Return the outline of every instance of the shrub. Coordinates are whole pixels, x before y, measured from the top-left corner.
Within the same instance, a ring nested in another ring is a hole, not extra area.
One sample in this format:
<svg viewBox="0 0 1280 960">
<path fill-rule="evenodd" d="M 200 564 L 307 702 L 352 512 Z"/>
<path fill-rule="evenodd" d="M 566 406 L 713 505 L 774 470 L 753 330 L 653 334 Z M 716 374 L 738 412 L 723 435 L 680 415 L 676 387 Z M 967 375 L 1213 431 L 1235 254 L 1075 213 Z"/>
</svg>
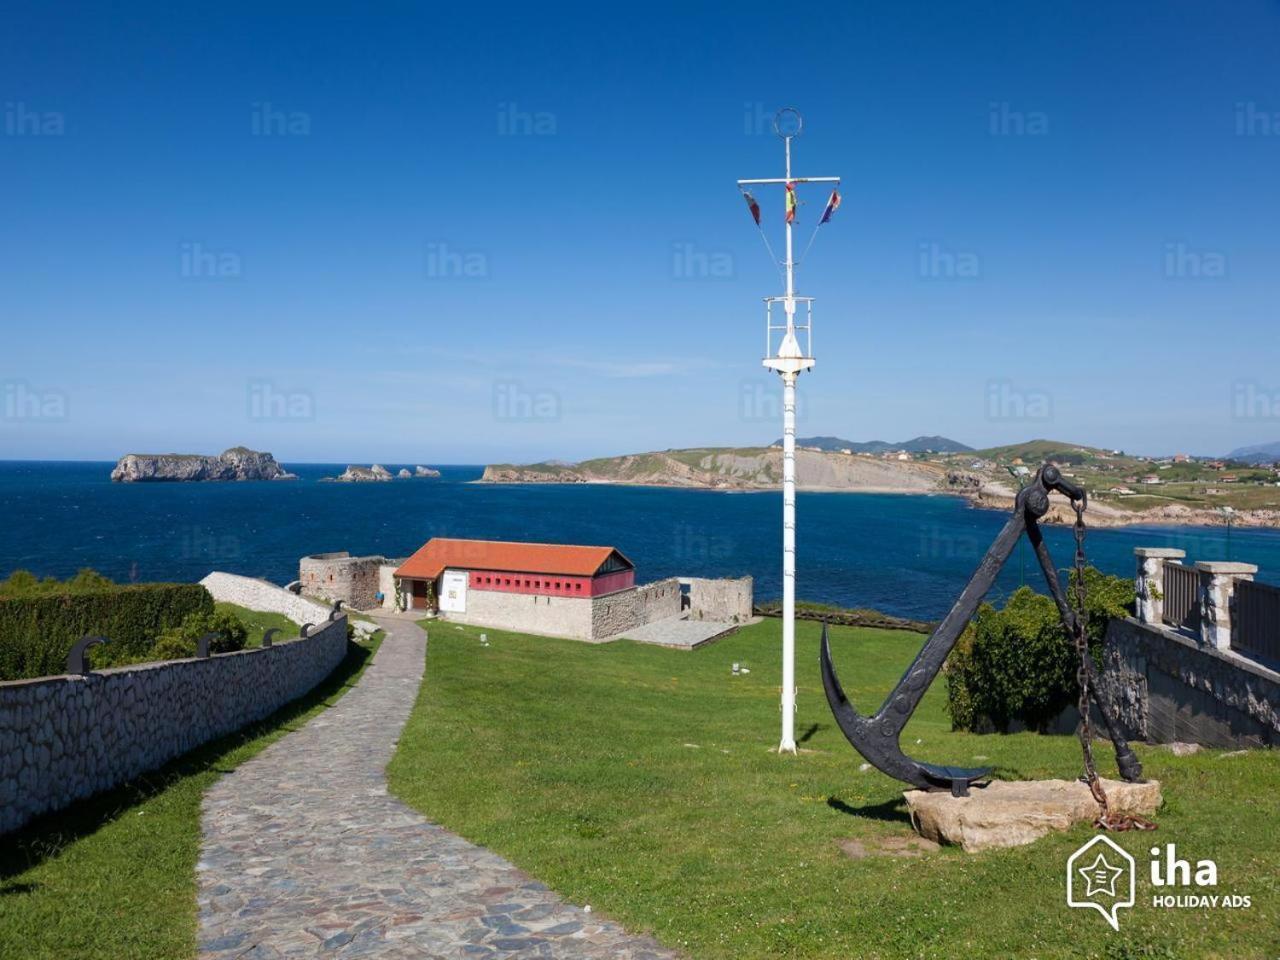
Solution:
<svg viewBox="0 0 1280 960">
<path fill-rule="evenodd" d="M 60 581 L 53 577 L 38 578 L 28 570 L 14 570 L 7 579 L 0 581 L 0 597 L 23 596 L 49 596 L 67 592 L 114 586 L 113 581 L 90 568 L 81 568 L 74 576 L 65 581 Z"/>
<path fill-rule="evenodd" d="M 22 571 L 0 583 L 0 681 L 63 673 L 66 657 L 74 643 L 86 635 L 104 635 L 111 642 L 91 649 L 90 660 L 98 668 L 147 659 L 158 636 L 180 624 L 192 613 L 213 613 L 213 600 L 202 585 L 156 583 L 117 585 L 88 570 L 66 582 L 42 581 Z"/>
<path fill-rule="evenodd" d="M 954 649 L 945 666 L 948 688 L 948 707 L 954 729 L 1006 732 L 1013 721 L 1019 721 L 1031 729 L 1044 731 L 1065 708 L 1078 700 L 1077 661 L 1074 645 L 1065 632 L 1052 598 L 1023 587 L 1013 593 L 1001 610 L 984 603 Z M 1110 619 L 1130 613 L 1134 599 L 1132 582 L 1087 568 L 1085 575 L 1086 594 L 1086 630 L 1095 664 L 1100 663 L 1101 646 Z M 1073 571 L 1069 582 L 1073 588 L 1076 579 Z"/>
<path fill-rule="evenodd" d="M 216 635 L 210 640 L 209 649 L 211 654 L 234 652 L 244 648 L 247 638 L 247 629 L 238 617 L 228 611 L 201 612 L 189 614 L 179 626 L 163 633 L 151 648 L 149 660 L 165 660 L 195 657 L 197 648 L 197 639 L 212 631 Z"/>
</svg>

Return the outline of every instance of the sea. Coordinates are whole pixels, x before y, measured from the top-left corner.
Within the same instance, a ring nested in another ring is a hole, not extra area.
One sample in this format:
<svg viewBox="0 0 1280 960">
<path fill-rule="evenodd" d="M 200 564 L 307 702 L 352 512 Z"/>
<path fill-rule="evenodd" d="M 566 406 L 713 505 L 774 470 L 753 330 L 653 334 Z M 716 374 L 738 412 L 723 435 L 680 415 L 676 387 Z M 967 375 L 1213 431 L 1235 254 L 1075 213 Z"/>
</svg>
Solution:
<svg viewBox="0 0 1280 960">
<path fill-rule="evenodd" d="M 318 482 L 343 471 L 345 464 L 290 464 L 299 480 L 222 483 L 111 483 L 112 462 L 0 461 L 0 578 L 16 568 L 64 578 L 87 566 L 119 581 L 190 581 L 216 570 L 261 577 L 282 585 L 297 578 L 299 557 L 332 550 L 403 558 L 434 536 L 613 545 L 635 562 L 641 582 L 671 576 L 754 576 L 757 600 L 777 599 L 781 592 L 781 494 L 611 485 L 494 485 L 477 483 L 482 466 L 444 466 L 440 478 L 356 484 Z M 1006 512 L 976 509 L 958 497 L 802 492 L 798 496 L 797 595 L 803 600 L 866 608 L 915 619 L 938 619 L 949 609 L 1008 516 Z M 1260 580 L 1280 584 L 1280 529 L 1152 526 L 1090 529 L 1086 543 L 1090 563 L 1107 572 L 1132 577 L 1135 546 L 1177 547 L 1186 551 L 1188 561 L 1230 559 L 1258 564 Z M 1025 583 L 1043 590 L 1036 561 L 1024 539 L 989 595 L 997 601 Z M 1074 544 L 1070 528 L 1049 526 L 1045 536 L 1059 568 L 1072 564 Z"/>
</svg>

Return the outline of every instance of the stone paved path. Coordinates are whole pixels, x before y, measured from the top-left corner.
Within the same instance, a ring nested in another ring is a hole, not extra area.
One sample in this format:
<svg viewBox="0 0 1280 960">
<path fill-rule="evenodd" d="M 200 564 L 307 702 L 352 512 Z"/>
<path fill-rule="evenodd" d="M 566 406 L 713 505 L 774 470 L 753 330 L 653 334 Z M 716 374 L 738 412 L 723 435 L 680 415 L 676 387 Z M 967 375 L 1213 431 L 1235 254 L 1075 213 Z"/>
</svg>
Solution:
<svg viewBox="0 0 1280 960">
<path fill-rule="evenodd" d="M 653 960 L 675 956 L 650 939 L 630 936 L 617 925 L 572 906 L 492 852 L 469 843 L 430 822 L 387 793 L 384 770 L 415 699 L 423 672 L 426 634 L 410 621 L 382 620 L 389 633 L 360 682 L 333 707 L 219 780 L 205 797 L 202 822 L 204 836 L 198 869 L 199 951 L 202 958 L 261 960 L 286 957 L 469 958 L 548 957 Z"/>
</svg>

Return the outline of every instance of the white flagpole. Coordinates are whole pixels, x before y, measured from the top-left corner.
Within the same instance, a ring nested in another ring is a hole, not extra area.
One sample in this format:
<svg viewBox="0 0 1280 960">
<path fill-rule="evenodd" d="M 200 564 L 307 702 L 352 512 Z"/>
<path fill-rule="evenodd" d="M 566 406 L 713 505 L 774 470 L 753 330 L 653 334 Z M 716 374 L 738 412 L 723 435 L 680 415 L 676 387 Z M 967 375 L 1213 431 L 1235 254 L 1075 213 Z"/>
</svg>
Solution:
<svg viewBox="0 0 1280 960">
<path fill-rule="evenodd" d="M 793 224 L 786 220 L 785 296 L 766 298 L 767 312 L 768 355 L 762 365 L 779 373 L 783 382 L 783 564 L 781 727 L 779 753 L 796 753 L 795 730 L 796 697 L 795 692 L 796 483 L 795 476 L 796 386 L 799 373 L 812 368 L 815 362 L 811 354 L 810 326 L 812 298 L 797 297 L 794 284 Z M 779 112 L 774 121 L 775 132 L 784 140 L 785 174 L 783 179 L 738 180 L 739 187 L 751 184 L 781 184 L 785 187 L 808 182 L 840 183 L 837 177 L 793 178 L 791 167 L 791 140 L 800 133 L 802 121 L 797 111 L 789 108 Z M 793 114 L 796 125 L 795 133 L 783 134 L 778 123 L 784 113 Z M 785 327 L 775 327 L 772 322 L 772 305 L 780 302 L 784 309 Z M 802 328 L 796 322 L 796 302 L 804 302 L 809 313 Z M 785 331 L 775 352 L 772 339 L 774 329 Z M 803 328 L 806 342 L 802 348 L 796 332 Z"/>
</svg>

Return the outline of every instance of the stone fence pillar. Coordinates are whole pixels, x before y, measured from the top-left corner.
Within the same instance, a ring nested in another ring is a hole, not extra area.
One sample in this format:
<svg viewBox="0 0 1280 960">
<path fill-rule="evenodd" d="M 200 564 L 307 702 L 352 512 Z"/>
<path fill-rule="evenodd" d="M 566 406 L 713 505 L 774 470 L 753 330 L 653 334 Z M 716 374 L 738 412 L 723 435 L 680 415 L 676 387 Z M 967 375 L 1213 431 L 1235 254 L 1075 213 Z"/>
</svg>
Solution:
<svg viewBox="0 0 1280 960">
<path fill-rule="evenodd" d="M 1184 550 L 1172 548 L 1154 548 L 1140 547 L 1133 550 L 1138 561 L 1135 588 L 1137 603 L 1137 616 L 1140 622 L 1158 625 L 1162 623 L 1164 597 L 1163 593 L 1164 577 L 1164 567 L 1167 560 L 1182 560 L 1186 555 Z"/>
<path fill-rule="evenodd" d="M 1216 561 L 1201 561 L 1194 564 L 1200 575 L 1200 612 L 1202 641 L 1221 650 L 1229 649 L 1231 645 L 1232 617 L 1232 606 L 1234 598 L 1234 583 L 1238 580 L 1253 580 L 1259 566 L 1253 564 Z"/>
</svg>

